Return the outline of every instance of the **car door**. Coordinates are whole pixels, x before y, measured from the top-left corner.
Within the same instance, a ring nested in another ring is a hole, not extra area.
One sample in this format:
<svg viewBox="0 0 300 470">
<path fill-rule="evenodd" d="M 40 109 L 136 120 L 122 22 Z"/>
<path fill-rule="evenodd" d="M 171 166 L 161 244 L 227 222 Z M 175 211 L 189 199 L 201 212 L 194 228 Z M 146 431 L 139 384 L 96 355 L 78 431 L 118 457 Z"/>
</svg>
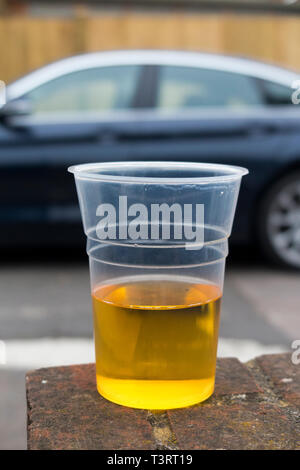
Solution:
<svg viewBox="0 0 300 470">
<path fill-rule="evenodd" d="M 262 90 L 255 79 L 249 76 L 224 70 L 206 69 L 199 67 L 172 65 L 162 65 L 157 67 L 157 80 L 155 113 L 159 125 L 153 126 L 151 149 L 150 154 L 161 160 L 175 160 L 220 163 L 244 166 L 250 170 L 250 174 L 244 179 L 238 205 L 242 208 L 238 215 L 243 232 L 241 239 L 249 234 L 249 211 L 254 209 L 254 200 L 257 195 L 257 188 L 265 182 L 265 169 L 270 166 L 283 148 L 282 132 L 274 121 L 274 113 L 272 109 L 267 109 Z M 143 154 L 146 160 L 150 155 Z"/>
<path fill-rule="evenodd" d="M 1 190 L 0 207 L 4 232 L 8 233 L 8 225 L 14 225 L 23 222 L 27 223 L 24 237 L 37 241 L 37 237 L 33 230 L 34 226 L 77 224 L 80 219 L 74 181 L 67 171 L 67 167 L 71 164 L 129 158 L 125 148 L 122 152 L 122 143 L 118 141 L 116 122 L 130 119 L 131 113 L 144 105 L 143 98 L 140 88 L 147 74 L 140 65 L 117 65 L 111 66 L 91 68 L 70 73 L 51 80 L 37 87 L 20 97 L 29 103 L 32 111 L 29 116 L 10 118 L 0 129 L 0 140 Z M 54 234 L 47 227 L 46 237 L 59 237 L 59 231 Z"/>
</svg>

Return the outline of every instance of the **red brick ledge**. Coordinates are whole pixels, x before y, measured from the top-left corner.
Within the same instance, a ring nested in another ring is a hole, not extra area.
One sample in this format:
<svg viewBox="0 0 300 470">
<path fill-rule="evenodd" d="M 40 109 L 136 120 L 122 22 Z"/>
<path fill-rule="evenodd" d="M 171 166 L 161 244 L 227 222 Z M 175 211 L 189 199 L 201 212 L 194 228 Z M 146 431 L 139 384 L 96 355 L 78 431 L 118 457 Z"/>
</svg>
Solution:
<svg viewBox="0 0 300 470">
<path fill-rule="evenodd" d="M 172 449 L 188 450 L 197 449 L 300 449 L 300 428 L 299 424 L 300 410 L 300 365 L 292 365 L 291 354 L 278 354 L 259 357 L 245 365 L 233 358 L 219 359 L 217 366 L 216 387 L 214 395 L 204 403 L 188 408 L 163 412 L 152 412 L 145 410 L 136 410 L 116 405 L 102 398 L 95 389 L 95 368 L 93 364 L 50 368 L 29 372 L 26 379 L 28 414 L 28 449 L 107 449 L 111 450 Z"/>
</svg>

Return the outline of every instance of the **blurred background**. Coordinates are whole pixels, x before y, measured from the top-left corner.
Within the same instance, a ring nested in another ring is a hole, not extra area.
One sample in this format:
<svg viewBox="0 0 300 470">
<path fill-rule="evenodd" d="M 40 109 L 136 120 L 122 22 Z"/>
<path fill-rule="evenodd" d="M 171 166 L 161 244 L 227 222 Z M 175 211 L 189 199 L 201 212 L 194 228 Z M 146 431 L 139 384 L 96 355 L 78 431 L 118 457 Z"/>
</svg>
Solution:
<svg viewBox="0 0 300 470">
<path fill-rule="evenodd" d="M 66 171 L 70 164 L 109 160 L 168 160 L 230 163 L 248 167 L 251 173 L 243 181 L 231 243 L 224 289 L 219 350 L 219 356 L 235 356 L 244 362 L 259 354 L 292 350 L 291 343 L 300 337 L 300 109 L 292 95 L 297 98 L 300 78 L 300 2 L 289 0 L 249 1 L 155 0 L 60 0 L 0 0 L 0 79 L 6 84 L 6 102 L 0 110 L 0 438 L 0 449 L 22 449 L 26 447 L 25 372 L 35 368 L 93 361 L 92 321 L 87 258 L 73 179 Z"/>
</svg>

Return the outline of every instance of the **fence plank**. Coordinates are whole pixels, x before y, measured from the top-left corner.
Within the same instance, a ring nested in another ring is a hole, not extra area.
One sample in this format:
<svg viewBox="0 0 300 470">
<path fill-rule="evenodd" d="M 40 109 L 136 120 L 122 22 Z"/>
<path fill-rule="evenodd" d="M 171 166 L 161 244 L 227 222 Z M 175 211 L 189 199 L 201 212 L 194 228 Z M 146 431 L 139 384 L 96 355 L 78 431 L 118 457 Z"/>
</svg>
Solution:
<svg viewBox="0 0 300 470">
<path fill-rule="evenodd" d="M 191 50 L 202 50 L 212 52 L 241 55 L 276 63 L 300 70 L 300 56 L 299 52 L 300 36 L 300 17 L 273 15 L 218 13 L 167 12 L 139 12 L 128 9 L 113 11 L 91 16 L 88 12 L 70 17 L 45 18 L 41 17 L 13 16 L 0 17 L 0 79 L 7 82 L 47 63 L 66 56 L 89 51 L 134 48 L 159 48 Z"/>
</svg>

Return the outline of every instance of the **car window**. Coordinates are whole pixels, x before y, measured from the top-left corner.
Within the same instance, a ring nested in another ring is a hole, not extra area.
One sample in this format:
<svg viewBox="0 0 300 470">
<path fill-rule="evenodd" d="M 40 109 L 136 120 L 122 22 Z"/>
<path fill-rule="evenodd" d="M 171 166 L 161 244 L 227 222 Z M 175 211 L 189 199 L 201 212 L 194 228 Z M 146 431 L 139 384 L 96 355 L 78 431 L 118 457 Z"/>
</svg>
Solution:
<svg viewBox="0 0 300 470">
<path fill-rule="evenodd" d="M 290 87 L 286 86 L 270 81 L 264 80 L 259 80 L 263 88 L 265 99 L 267 105 L 293 105 L 291 98 L 292 94 L 294 90 Z"/>
<path fill-rule="evenodd" d="M 140 66 L 131 65 L 127 66 L 111 66 L 88 69 L 71 73 L 52 80 L 36 88 L 22 97 L 31 101 L 33 113 L 43 113 L 101 111 L 106 111 L 130 108 L 135 94 L 140 70 Z"/>
<path fill-rule="evenodd" d="M 239 108 L 262 104 L 261 95 L 258 88 L 252 78 L 241 74 L 190 67 L 170 66 L 162 66 L 160 70 L 157 103 L 157 108 L 168 109 L 179 109 L 218 106 L 230 108 Z"/>
</svg>

